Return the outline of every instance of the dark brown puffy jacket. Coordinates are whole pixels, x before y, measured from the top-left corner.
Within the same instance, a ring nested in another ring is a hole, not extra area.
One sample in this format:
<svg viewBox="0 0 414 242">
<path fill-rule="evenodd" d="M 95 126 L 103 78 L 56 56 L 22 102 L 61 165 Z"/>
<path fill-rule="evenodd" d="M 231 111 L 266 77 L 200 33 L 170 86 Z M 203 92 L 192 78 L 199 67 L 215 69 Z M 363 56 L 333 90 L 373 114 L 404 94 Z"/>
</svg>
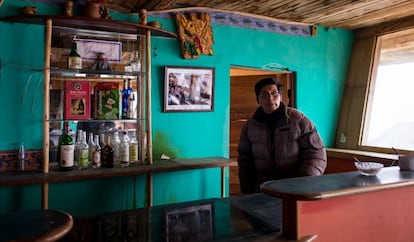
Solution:
<svg viewBox="0 0 414 242">
<path fill-rule="evenodd" d="M 281 102 L 281 108 L 283 112 L 282 118 L 280 118 L 272 128 L 254 118 L 249 119 L 242 129 L 238 149 L 239 155 L 238 159 L 240 186 L 242 193 L 249 193 L 258 192 L 260 184 L 266 181 L 303 176 L 310 176 L 321 175 L 325 171 L 327 164 L 326 150 L 322 141 L 313 123 L 302 113 L 295 109 L 287 107 Z"/>
</svg>

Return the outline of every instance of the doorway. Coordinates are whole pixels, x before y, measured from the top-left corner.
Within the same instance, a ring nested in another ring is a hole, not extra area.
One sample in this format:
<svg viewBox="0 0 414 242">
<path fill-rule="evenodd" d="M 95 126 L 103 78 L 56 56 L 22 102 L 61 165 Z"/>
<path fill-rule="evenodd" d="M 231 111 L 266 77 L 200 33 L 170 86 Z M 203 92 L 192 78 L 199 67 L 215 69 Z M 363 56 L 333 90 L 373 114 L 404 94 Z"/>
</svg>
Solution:
<svg viewBox="0 0 414 242">
<path fill-rule="evenodd" d="M 258 69 L 237 67 L 231 67 L 230 72 L 230 128 L 229 151 L 230 159 L 237 160 L 238 153 L 237 149 L 240 133 L 243 126 L 250 117 L 252 117 L 258 106 L 254 90 L 255 83 L 261 79 L 272 77 L 282 82 L 283 86 L 283 90 L 282 101 L 289 106 L 296 107 L 295 98 L 295 76 L 294 72 L 286 71 L 271 71 Z M 234 167 L 230 167 L 230 179 L 229 183 L 230 187 L 230 196 L 239 195 L 240 193 L 238 174 L 238 166 Z"/>
</svg>

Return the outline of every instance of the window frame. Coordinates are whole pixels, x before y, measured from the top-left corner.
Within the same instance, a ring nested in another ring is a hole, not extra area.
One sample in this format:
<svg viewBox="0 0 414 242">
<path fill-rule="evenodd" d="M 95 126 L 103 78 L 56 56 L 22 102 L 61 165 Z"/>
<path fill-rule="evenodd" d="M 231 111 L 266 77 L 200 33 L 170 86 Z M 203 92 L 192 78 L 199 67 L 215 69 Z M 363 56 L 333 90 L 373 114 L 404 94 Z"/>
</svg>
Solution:
<svg viewBox="0 0 414 242">
<path fill-rule="evenodd" d="M 395 151 L 390 148 L 377 147 L 362 145 L 362 137 L 364 130 L 365 114 L 370 107 L 368 100 L 368 95 L 374 84 L 371 81 L 376 73 L 374 62 L 377 61 L 379 56 L 376 50 L 380 40 L 378 37 L 408 29 L 414 29 L 414 19 L 406 18 L 399 21 L 395 21 L 378 24 L 378 25 L 360 29 L 354 30 L 354 42 L 345 82 L 341 105 L 336 132 L 336 138 L 332 148 L 338 149 L 353 150 L 368 152 L 395 154 Z M 397 150 L 401 155 L 409 152 L 405 150 Z"/>
</svg>

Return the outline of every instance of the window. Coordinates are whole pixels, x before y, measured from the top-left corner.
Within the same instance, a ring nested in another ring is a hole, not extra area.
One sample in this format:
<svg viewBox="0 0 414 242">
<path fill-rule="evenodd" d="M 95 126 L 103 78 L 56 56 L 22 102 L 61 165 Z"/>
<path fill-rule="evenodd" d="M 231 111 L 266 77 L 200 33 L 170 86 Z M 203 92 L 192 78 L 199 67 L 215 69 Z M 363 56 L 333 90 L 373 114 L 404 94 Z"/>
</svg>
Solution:
<svg viewBox="0 0 414 242">
<path fill-rule="evenodd" d="M 362 134 L 362 145 L 366 146 L 386 148 L 393 148 L 407 150 L 414 150 L 414 29 L 410 29 L 390 34 L 378 36 L 374 64 L 372 69 L 371 80 L 365 113 L 364 122 L 364 126 Z"/>
</svg>

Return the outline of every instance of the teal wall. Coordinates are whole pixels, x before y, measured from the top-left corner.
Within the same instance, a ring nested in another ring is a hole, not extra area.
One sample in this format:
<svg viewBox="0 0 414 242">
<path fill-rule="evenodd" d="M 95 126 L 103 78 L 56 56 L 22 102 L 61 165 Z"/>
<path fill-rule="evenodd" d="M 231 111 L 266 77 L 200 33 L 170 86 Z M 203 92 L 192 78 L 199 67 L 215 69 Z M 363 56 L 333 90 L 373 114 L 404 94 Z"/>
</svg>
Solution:
<svg viewBox="0 0 414 242">
<path fill-rule="evenodd" d="M 318 26 L 316 37 L 300 37 L 220 25 L 213 25 L 214 41 L 214 56 L 202 56 L 198 59 L 192 60 L 182 59 L 178 39 L 152 38 L 152 112 L 153 134 L 157 136 L 153 144 L 165 143 L 178 158 L 192 158 L 218 156 L 229 157 L 229 136 L 230 82 L 229 72 L 231 66 L 242 66 L 260 68 L 272 62 L 284 66 L 297 73 L 297 107 L 314 121 L 325 143 L 328 147 L 333 145 L 342 94 L 353 41 L 353 33 L 349 31 Z M 0 72 L 0 101 L 3 105 L 3 112 L 0 130 L 0 151 L 18 149 L 18 144 L 23 141 L 29 149 L 40 149 L 42 145 L 43 84 L 42 73 L 39 68 L 43 66 L 43 43 L 44 37 L 43 26 L 28 26 L 21 24 L 0 23 L 0 58 L 2 62 Z M 49 208 L 63 209 L 75 215 L 89 214 L 144 206 L 145 200 L 145 176 L 132 176 L 92 181 L 50 184 Z M 215 68 L 214 112 L 189 112 L 163 113 L 163 91 L 164 69 L 166 65 L 173 66 L 203 66 Z M 154 205 L 220 196 L 220 168 L 207 169 L 156 174 L 154 178 Z M 23 187 L 0 188 L 0 211 L 27 209 L 40 207 L 40 185 Z M 20 7 L 28 4 L 23 0 L 5 1 L 0 10 L 0 16 L 15 15 Z M 60 6 L 51 6 L 39 5 L 39 14 L 59 14 Z M 112 18 L 127 21 L 136 21 L 137 16 L 112 13 Z M 175 32 L 175 24 L 167 19 L 156 19 L 162 23 L 164 28 Z M 228 171 L 225 178 L 228 182 Z"/>
</svg>

